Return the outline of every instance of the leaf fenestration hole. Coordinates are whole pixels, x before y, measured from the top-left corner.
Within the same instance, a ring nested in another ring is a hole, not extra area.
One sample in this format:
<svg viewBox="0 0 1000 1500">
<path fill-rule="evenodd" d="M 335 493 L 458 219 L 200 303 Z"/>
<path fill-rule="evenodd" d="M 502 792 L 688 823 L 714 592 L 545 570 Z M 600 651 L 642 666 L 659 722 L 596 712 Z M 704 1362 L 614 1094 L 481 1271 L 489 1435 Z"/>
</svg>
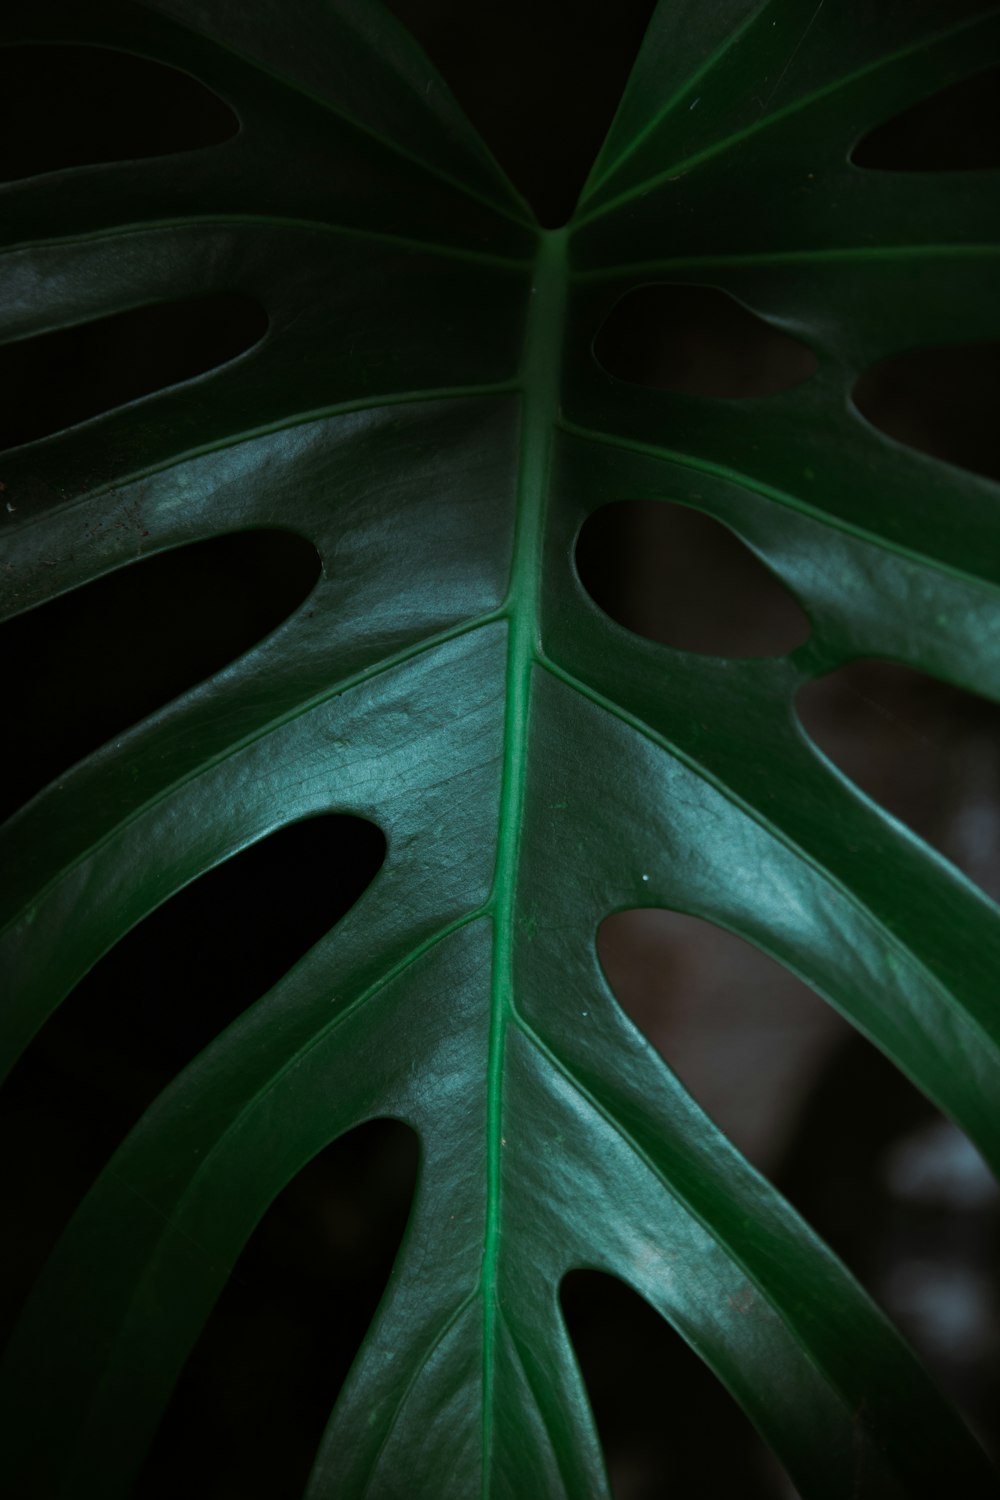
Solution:
<svg viewBox="0 0 1000 1500">
<path fill-rule="evenodd" d="M 750 1500 L 795 1500 L 795 1492 L 748 1419 L 708 1366 L 646 1301 L 619 1279 L 593 1270 L 574 1270 L 565 1276 L 559 1290 L 562 1309 L 587 1391 L 605 1457 L 614 1500 L 658 1500 L 662 1496 L 740 1496 Z"/>
<path fill-rule="evenodd" d="M 986 1433 L 1000 1393 L 1000 1272 L 1000 1191 L 978 1151 L 881 1052 L 785 968 L 743 939 L 702 919 L 670 911 L 646 909 L 615 913 L 598 930 L 598 954 L 610 986 L 622 1007 L 718 1126 L 831 1246 L 898 1325 L 934 1374 Z"/>
<path fill-rule="evenodd" d="M 258 344 L 267 331 L 269 319 L 259 303 L 243 294 L 220 293 L 142 306 L 91 321 L 0 345 L 0 449 L 8 449 L 51 435 L 139 399 L 217 369 Z"/>
<path fill-rule="evenodd" d="M 610 375 L 633 384 L 692 395 L 729 398 L 762 397 L 790 389 L 809 379 L 819 365 L 815 354 L 806 345 L 748 309 L 728 293 L 716 287 L 685 284 L 651 284 L 636 288 L 618 301 L 599 330 L 594 345 L 595 358 Z"/>
<path fill-rule="evenodd" d="M 190 1475 L 197 1472 L 202 1493 L 265 1500 L 302 1494 L 328 1417 L 388 1281 L 410 1212 L 418 1172 L 419 1140 L 410 1128 L 396 1120 L 378 1118 L 343 1136 L 311 1160 L 272 1203 L 249 1239 L 186 1364 L 140 1474 L 133 1500 L 167 1500 L 190 1490 Z"/>
<path fill-rule="evenodd" d="M 308 596 L 320 574 L 320 559 L 313 544 L 290 532 L 265 529 L 230 534 L 175 548 L 121 568 L 0 625 L 7 712 L 5 774 L 0 783 L 0 820 L 10 815 L 51 780 L 101 745 L 239 657 L 279 626 Z M 109 512 L 105 525 L 134 531 L 139 546 L 144 532 L 140 501 Z"/>
<path fill-rule="evenodd" d="M 232 109 L 200 81 L 174 67 L 123 51 L 95 46 L 46 43 L 0 47 L 0 67 L 4 81 L 4 123 L 0 138 L 0 181 L 12 181 L 67 168 L 155 157 L 218 145 L 238 134 L 240 123 Z"/>
<path fill-rule="evenodd" d="M 281 827 L 192 882 L 147 916 L 92 968 L 35 1036 L 0 1090 L 0 1162 L 8 1223 L 22 1227 L 4 1239 L 0 1281 L 0 1328 L 5 1329 L 75 1208 L 130 1129 L 174 1076 L 299 960 L 354 905 L 377 874 L 386 853 L 383 833 L 367 820 L 347 815 L 322 815 Z"/>
<path fill-rule="evenodd" d="M 1000 901 L 1000 706 L 898 663 L 873 659 L 857 660 L 805 685 L 797 695 L 796 710 L 806 733 L 843 773 L 878 804 L 951 861 L 994 900 Z"/>
<path fill-rule="evenodd" d="M 983 341 L 968 344 L 910 350 L 881 360 L 863 373 L 854 386 L 851 400 L 865 419 L 888 436 L 920 452 L 991 479 L 1000 480 L 1000 432 L 995 415 L 1000 407 L 1000 341 Z"/>
<path fill-rule="evenodd" d="M 782 655 L 800 645 L 810 634 L 809 620 L 787 588 L 726 525 L 692 508 L 670 503 L 638 500 L 613 502 L 595 511 L 583 525 L 576 547 L 576 566 L 582 584 L 596 604 L 615 621 L 641 636 L 683 650 L 721 657 L 756 657 Z"/>
<path fill-rule="evenodd" d="M 724 1133 L 761 1170 L 768 1171 L 778 1162 L 794 1121 L 833 1046 L 851 1034 L 848 1024 L 790 971 L 745 940 L 705 920 L 665 909 L 637 909 L 610 914 L 600 925 L 597 935 L 598 958 L 618 1003 Z"/>
<path fill-rule="evenodd" d="M 947 172 L 1000 169 L 1000 67 L 993 66 L 956 82 L 883 122 L 865 134 L 851 152 L 851 159 L 856 166 L 871 170 Z"/>
<path fill-rule="evenodd" d="M 959 1405 L 986 1447 L 998 1457 L 996 1417 L 1000 1396 L 1000 1189 L 980 1154 L 958 1128 L 946 1119 L 880 1051 L 854 1032 L 833 1051 L 807 1097 L 779 1170 L 774 1175 L 775 1184 L 847 1265 L 898 1326 L 944 1391 Z"/>
</svg>

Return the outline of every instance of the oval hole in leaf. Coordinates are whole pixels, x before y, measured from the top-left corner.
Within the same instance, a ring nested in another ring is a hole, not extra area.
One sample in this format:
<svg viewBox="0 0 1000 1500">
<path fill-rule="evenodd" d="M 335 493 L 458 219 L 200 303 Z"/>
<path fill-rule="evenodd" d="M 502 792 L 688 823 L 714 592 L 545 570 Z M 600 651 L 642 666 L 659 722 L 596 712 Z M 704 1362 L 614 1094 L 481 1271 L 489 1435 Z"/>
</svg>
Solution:
<svg viewBox="0 0 1000 1500">
<path fill-rule="evenodd" d="M 614 1500 L 657 1500 L 664 1495 L 718 1497 L 738 1495 L 746 1500 L 794 1500 L 794 1492 L 779 1480 L 782 1472 L 745 1415 L 711 1370 L 645 1300 L 617 1278 L 595 1271 L 576 1270 L 564 1277 L 560 1291 L 561 1304 L 603 1446 Z"/>
<path fill-rule="evenodd" d="M 258 302 L 241 294 L 221 293 L 141 306 L 103 318 L 0 345 L 0 448 L 7 449 L 46 437 L 121 406 L 221 367 L 259 343 L 268 329 L 268 317 Z"/>
<path fill-rule="evenodd" d="M 598 957 L 617 1001 L 719 1127 L 758 1168 L 768 1171 L 780 1158 L 793 1123 L 830 1049 L 851 1032 L 846 1022 L 786 968 L 743 939 L 703 919 L 664 909 L 639 909 L 614 913 L 601 923 L 597 935 Z"/>
<path fill-rule="evenodd" d="M 354 905 L 374 878 L 384 859 L 385 841 L 381 831 L 365 819 L 328 814 L 287 825 L 202 875 L 152 912 L 98 962 L 39 1031 L 0 1090 L 0 1161 L 8 1224 L 21 1226 L 18 1236 L 5 1236 L 0 1270 L 1 1324 L 6 1326 L 80 1200 L 133 1125 L 176 1074 L 284 974 Z"/>
<path fill-rule="evenodd" d="M 887 1058 L 863 1038 L 851 1032 L 832 1053 L 808 1095 L 775 1182 L 893 1319 L 946 1393 L 960 1406 L 983 1442 L 998 1458 L 996 1414 L 1000 1397 L 1000 1189 L 981 1156 L 962 1133 L 941 1115 Z"/>
<path fill-rule="evenodd" d="M 101 745 L 242 655 L 277 627 L 306 599 L 320 574 L 319 556 L 312 544 L 289 532 L 267 529 L 232 534 L 186 545 L 133 563 L 0 625 L 7 708 L 5 775 L 0 781 L 0 819 L 5 818 L 55 777 Z M 110 513 L 105 525 L 143 532 L 139 503 Z"/>
<path fill-rule="evenodd" d="M 380 1119 L 365 1124 L 332 1144 L 305 1166 L 274 1201 L 251 1235 L 187 1362 L 141 1472 L 133 1500 L 170 1500 L 190 1490 L 193 1473 L 203 1494 L 265 1500 L 302 1493 L 330 1412 L 385 1288 L 408 1218 L 417 1176 L 419 1149 L 416 1133 L 396 1120 Z"/>
<path fill-rule="evenodd" d="M 786 969 L 747 941 L 702 919 L 671 911 L 646 909 L 615 913 L 598 930 L 598 954 L 610 986 L 622 1007 L 723 1132 L 774 1183 L 896 1321 L 935 1375 L 973 1419 L 986 1416 L 1000 1391 L 1000 1343 L 993 1309 L 1000 1305 L 1000 1192 L 978 1152 L 884 1055 Z"/>
<path fill-rule="evenodd" d="M 10 181 L 71 167 L 148 158 L 217 145 L 235 136 L 241 127 L 237 116 L 216 94 L 184 71 L 125 52 L 101 47 L 60 44 L 28 44 L 0 48 L 0 67 L 4 81 L 4 125 L 0 137 L 0 181 Z"/>
<path fill-rule="evenodd" d="M 911 350 L 890 357 L 869 368 L 858 380 L 851 395 L 855 406 L 868 422 L 893 439 L 928 455 L 995 480 L 1000 480 L 1000 428 L 995 417 L 1000 406 L 1000 341 Z"/>
<path fill-rule="evenodd" d="M 1000 901 L 1000 706 L 898 663 L 865 658 L 805 685 L 796 696 L 796 711 L 807 734 L 839 769 L 873 800 L 944 855 L 995 900 Z"/>
<path fill-rule="evenodd" d="M 593 349 L 598 362 L 611 375 L 629 383 L 686 394 L 729 398 L 770 396 L 799 385 L 812 375 L 819 364 L 813 350 L 757 315 L 720 288 L 686 284 L 652 284 L 630 291 L 614 306 L 597 335 Z"/>
<path fill-rule="evenodd" d="M 810 634 L 809 620 L 786 588 L 727 526 L 690 507 L 653 501 L 617 501 L 600 508 L 584 522 L 576 547 L 576 565 L 580 580 L 596 604 L 621 625 L 649 639 L 683 650 L 724 657 L 753 657 L 782 655 L 800 645 Z"/>
<path fill-rule="evenodd" d="M 655 0 L 627 0 L 575 10 L 571 26 L 562 0 L 480 0 L 474 5 L 422 0 L 388 0 L 388 8 L 416 37 L 507 174 L 529 202 L 544 227 L 566 224 L 608 129 L 655 5 Z"/>
<path fill-rule="evenodd" d="M 1000 67 L 993 67 L 960 80 L 880 124 L 863 136 L 850 155 L 855 165 L 868 169 L 902 171 L 962 171 L 1000 168 Z"/>
</svg>

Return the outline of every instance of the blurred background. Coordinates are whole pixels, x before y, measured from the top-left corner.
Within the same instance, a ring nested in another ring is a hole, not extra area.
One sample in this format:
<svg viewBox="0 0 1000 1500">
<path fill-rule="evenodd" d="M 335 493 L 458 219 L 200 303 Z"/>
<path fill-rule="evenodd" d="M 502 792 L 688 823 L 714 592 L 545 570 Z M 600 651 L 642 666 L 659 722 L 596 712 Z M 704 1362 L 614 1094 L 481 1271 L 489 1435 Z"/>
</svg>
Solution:
<svg viewBox="0 0 1000 1500">
<path fill-rule="evenodd" d="M 739 939 L 679 913 L 631 910 L 607 917 L 596 936 L 602 965 L 620 1002 L 718 1124 L 834 1248 L 900 1327 L 987 1445 L 996 1445 L 1000 1366 L 998 1192 L 975 1150 L 887 1061 L 790 973 Z M 365 890 L 385 855 L 381 833 L 360 819 L 329 817 L 283 830 L 205 877 L 153 914 L 94 969 L 38 1037 L 0 1095 L 0 1156 L 6 1224 L 0 1243 L 0 1334 L 5 1332 L 63 1225 L 124 1134 L 177 1070 L 272 983 Z M 377 1120 L 326 1150 L 291 1183 L 258 1226 L 186 1369 L 136 1490 L 137 1500 L 160 1500 L 198 1481 L 211 1500 L 299 1495 L 326 1418 L 390 1273 L 417 1178 L 419 1143 L 402 1124 Z M 225 538 L 144 561 L 0 628 L 9 717 L 3 817 L 85 754 L 250 648 L 307 596 L 320 566 L 311 546 L 277 532 Z M 554 0 L 392 0 L 391 8 L 414 32 L 544 225 L 564 222 L 602 139 L 653 6 L 650 0 L 568 5 Z M 580 1270 L 563 1283 L 563 1304 L 602 1436 L 616 1500 L 648 1500 L 663 1495 L 789 1500 L 795 1493 L 726 1392 L 654 1312 L 618 1281 Z M 861 661 L 809 686 L 797 707 L 813 740 L 864 792 L 933 845 L 994 899 L 1000 898 L 1000 709 L 891 662 Z M 724 526 L 680 507 L 615 500 L 586 524 L 577 549 L 580 577 L 597 602 L 628 629 L 685 650 L 723 656 L 784 654 L 805 639 L 809 626 L 797 603 Z M 75 165 L 187 150 L 226 139 L 237 127 L 229 108 L 191 79 L 141 59 L 76 47 L 37 47 L 6 57 L 0 175 L 5 181 Z M 0 447 L 11 447 L 218 364 L 260 337 L 259 309 L 235 297 L 143 310 L 0 349 Z M 639 290 L 614 310 L 594 346 L 605 368 L 625 381 L 736 398 L 785 389 L 810 375 L 812 353 L 718 292 L 657 286 Z M 861 411 L 894 439 L 1000 479 L 1000 348 L 983 344 L 907 355 L 867 373 L 854 394 Z M 871 171 L 1000 167 L 1000 80 L 995 69 L 950 89 L 871 134 L 853 153 Z"/>
</svg>

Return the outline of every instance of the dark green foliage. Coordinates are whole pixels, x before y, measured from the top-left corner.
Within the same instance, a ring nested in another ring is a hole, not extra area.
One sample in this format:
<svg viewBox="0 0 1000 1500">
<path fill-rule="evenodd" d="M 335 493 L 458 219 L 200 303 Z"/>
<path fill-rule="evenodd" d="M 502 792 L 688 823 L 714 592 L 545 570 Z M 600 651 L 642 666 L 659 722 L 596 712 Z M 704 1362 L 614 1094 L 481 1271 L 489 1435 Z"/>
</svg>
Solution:
<svg viewBox="0 0 1000 1500">
<path fill-rule="evenodd" d="M 232 108 L 242 129 L 201 150 L 35 176 L 5 188 L 2 339 L 8 344 L 153 304 L 213 296 L 248 298 L 268 315 L 267 334 L 230 363 L 4 455 L 4 611 L 12 615 L 157 552 L 248 528 L 286 528 L 316 545 L 324 573 L 306 602 L 258 646 L 65 773 L 3 828 L 4 1062 L 8 1067 L 80 978 L 138 921 L 186 884 L 282 825 L 330 811 L 366 817 L 386 835 L 386 862 L 355 908 L 162 1091 L 91 1190 L 40 1278 L 9 1346 L 3 1391 L 5 1491 L 13 1496 L 125 1497 L 180 1370 L 254 1225 L 280 1189 L 328 1143 L 368 1119 L 394 1116 L 416 1129 L 423 1150 L 412 1218 L 395 1272 L 317 1455 L 308 1497 L 594 1498 L 608 1494 L 603 1463 L 559 1305 L 560 1279 L 575 1266 L 612 1272 L 661 1311 L 736 1396 L 808 1500 L 998 1495 L 987 1460 L 889 1324 L 826 1247 L 711 1123 L 616 1005 L 595 957 L 596 926 L 616 908 L 670 906 L 738 932 L 794 970 L 879 1047 L 998 1164 L 998 911 L 965 879 L 852 788 L 808 743 L 791 707 L 801 685 L 856 657 L 885 657 L 999 698 L 997 483 L 902 446 L 862 419 L 849 394 L 866 368 L 914 348 L 1000 339 L 996 175 L 862 168 L 849 155 L 869 130 L 999 56 L 1000 16 L 976 0 L 660 0 L 616 118 L 569 226 L 541 231 L 407 33 L 375 0 L 95 0 L 18 4 L 4 12 L 3 40 L 119 47 L 190 74 Z M 812 631 L 789 656 L 726 661 L 640 640 L 598 611 L 577 580 L 572 549 L 587 515 L 618 499 L 688 505 L 731 527 L 798 599 Z M 647 282 L 716 287 L 816 355 L 816 372 L 763 396 L 694 394 L 608 375 L 591 346 L 618 299 Z"/>
</svg>

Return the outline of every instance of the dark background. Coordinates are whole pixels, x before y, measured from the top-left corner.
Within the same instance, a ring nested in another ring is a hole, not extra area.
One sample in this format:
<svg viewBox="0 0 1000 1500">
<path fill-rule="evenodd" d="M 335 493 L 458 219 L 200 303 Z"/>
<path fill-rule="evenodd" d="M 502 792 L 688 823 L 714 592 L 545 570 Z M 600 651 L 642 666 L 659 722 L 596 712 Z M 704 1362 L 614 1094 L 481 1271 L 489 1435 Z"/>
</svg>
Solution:
<svg viewBox="0 0 1000 1500">
<path fill-rule="evenodd" d="M 986 1439 L 997 1431 L 997 1194 L 974 1151 L 897 1072 L 794 978 L 739 940 L 672 912 L 630 912 L 606 919 L 598 938 L 602 960 L 619 999 L 717 1121 L 822 1233 L 901 1326 Z M 94 969 L 38 1037 L 0 1095 L 0 1157 L 7 1228 L 0 1249 L 0 1325 L 4 1333 L 62 1226 L 127 1129 L 179 1068 L 272 983 L 362 892 L 383 858 L 382 835 L 360 820 L 327 817 L 283 831 L 208 875 L 153 914 Z M 143 1473 L 136 1496 L 292 1497 L 300 1493 L 326 1417 L 389 1275 L 417 1175 L 418 1143 L 402 1125 L 376 1121 L 324 1151 L 285 1190 L 255 1232 L 187 1368 Z M 99 744 L 248 649 L 299 604 L 317 575 L 313 549 L 277 534 L 247 534 L 153 558 L 0 628 L 10 721 L 3 816 Z M 652 5 L 394 1 L 544 225 L 565 221 L 610 119 Z M 663 1322 L 617 1281 L 578 1271 L 564 1283 L 563 1303 L 601 1429 L 617 1500 L 673 1495 L 789 1498 L 792 1490 L 726 1392 Z M 808 730 L 846 772 L 995 896 L 1000 895 L 1000 767 L 995 707 L 890 663 L 857 663 L 812 688 L 800 706 Z M 729 656 L 790 650 L 809 629 L 796 603 L 724 528 L 688 511 L 623 503 L 596 515 L 580 538 L 579 571 L 596 600 L 627 627 L 685 649 Z M 5 71 L 6 119 L 0 141 L 0 176 L 10 179 L 78 164 L 187 149 L 225 138 L 235 126 L 227 108 L 190 80 L 139 60 L 70 48 L 27 49 Z M 138 312 L 0 350 L 4 448 L 216 365 L 255 339 L 255 310 L 234 298 Z M 599 357 L 621 379 L 738 398 L 804 379 L 811 356 L 726 299 L 655 288 L 622 305 L 598 338 Z M 999 478 L 997 348 L 986 346 L 922 354 L 867 377 L 858 404 L 893 436 Z M 995 70 L 874 135 L 855 155 L 870 170 L 1000 165 Z"/>
</svg>

